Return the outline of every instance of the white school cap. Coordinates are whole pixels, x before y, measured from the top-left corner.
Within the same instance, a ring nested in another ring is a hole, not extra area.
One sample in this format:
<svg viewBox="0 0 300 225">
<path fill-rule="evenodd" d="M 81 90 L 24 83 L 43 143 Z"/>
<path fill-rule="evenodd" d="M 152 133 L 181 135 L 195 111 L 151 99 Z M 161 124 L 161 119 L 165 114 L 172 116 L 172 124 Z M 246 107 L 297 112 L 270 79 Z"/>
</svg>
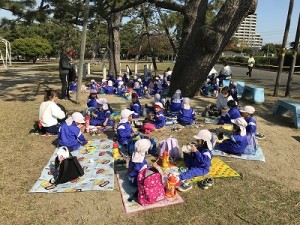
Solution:
<svg viewBox="0 0 300 225">
<path fill-rule="evenodd" d="M 241 117 L 240 118 L 234 119 L 231 120 L 231 122 L 239 127 L 241 131 L 240 134 L 241 136 L 245 136 L 246 134 L 246 129 L 247 123 L 245 119 Z"/>
<path fill-rule="evenodd" d="M 60 157 L 64 157 L 62 158 L 66 159 L 70 157 L 70 154 L 68 148 L 64 146 L 63 146 L 59 148 L 57 152 L 57 156 Z"/>
<path fill-rule="evenodd" d="M 255 110 L 256 109 L 252 106 L 245 106 L 244 108 L 239 111 L 241 112 L 245 112 L 251 114 L 251 115 L 254 114 Z"/>
<path fill-rule="evenodd" d="M 139 139 L 135 144 L 135 149 L 132 156 L 132 162 L 139 163 L 143 162 L 144 159 L 146 154 L 151 146 L 151 141 L 148 139 Z"/>
<path fill-rule="evenodd" d="M 211 132 L 208 130 L 205 129 L 201 130 L 195 135 L 193 137 L 198 140 L 202 140 L 206 142 L 207 144 L 208 149 L 211 150 L 212 150 L 212 141 L 211 143 L 212 136 Z"/>
</svg>

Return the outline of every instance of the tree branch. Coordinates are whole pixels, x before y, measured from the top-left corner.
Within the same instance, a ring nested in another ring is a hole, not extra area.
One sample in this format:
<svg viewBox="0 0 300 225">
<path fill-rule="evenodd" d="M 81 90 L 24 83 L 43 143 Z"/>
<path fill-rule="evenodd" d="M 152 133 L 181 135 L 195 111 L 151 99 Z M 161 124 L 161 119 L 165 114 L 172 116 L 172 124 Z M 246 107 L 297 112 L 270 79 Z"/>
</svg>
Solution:
<svg viewBox="0 0 300 225">
<path fill-rule="evenodd" d="M 156 7 L 162 8 L 170 10 L 175 11 L 182 13 L 184 13 L 185 7 L 184 5 L 181 5 L 174 2 L 166 1 L 152 0 L 148 0 L 149 3 L 155 4 Z"/>
</svg>

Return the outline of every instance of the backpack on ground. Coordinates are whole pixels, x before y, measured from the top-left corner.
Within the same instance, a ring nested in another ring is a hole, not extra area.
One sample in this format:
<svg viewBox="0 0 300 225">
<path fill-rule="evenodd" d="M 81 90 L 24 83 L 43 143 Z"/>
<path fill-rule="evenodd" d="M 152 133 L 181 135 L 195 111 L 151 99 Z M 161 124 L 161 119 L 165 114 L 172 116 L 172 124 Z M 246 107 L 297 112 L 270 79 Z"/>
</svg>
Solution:
<svg viewBox="0 0 300 225">
<path fill-rule="evenodd" d="M 65 159 L 64 159 L 60 164 L 57 156 L 55 159 L 55 167 L 57 171 L 57 172 L 54 176 L 54 183 L 55 185 L 65 183 L 78 178 L 79 177 L 84 175 L 84 171 L 79 162 L 76 156 L 71 156 L 69 158 Z"/>
<path fill-rule="evenodd" d="M 158 170 L 153 167 L 149 168 L 146 168 L 140 171 L 137 178 L 138 186 L 138 203 L 144 206 L 158 202 L 166 199 L 164 186 L 162 182 L 162 177 Z"/>
<path fill-rule="evenodd" d="M 164 151 L 167 151 L 171 159 L 176 160 L 181 158 L 180 155 L 178 141 L 176 138 L 170 137 L 169 137 L 160 142 L 158 147 L 159 151 L 158 150 L 159 156 L 162 156 Z"/>
</svg>

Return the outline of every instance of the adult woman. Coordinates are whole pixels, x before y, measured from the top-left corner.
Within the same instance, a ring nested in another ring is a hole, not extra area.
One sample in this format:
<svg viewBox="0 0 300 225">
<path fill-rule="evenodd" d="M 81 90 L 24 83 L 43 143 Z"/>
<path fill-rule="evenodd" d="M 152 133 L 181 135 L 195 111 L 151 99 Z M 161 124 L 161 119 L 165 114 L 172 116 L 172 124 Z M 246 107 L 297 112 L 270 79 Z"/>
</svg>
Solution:
<svg viewBox="0 0 300 225">
<path fill-rule="evenodd" d="M 40 130 L 44 133 L 55 134 L 57 134 L 59 129 L 60 124 L 59 124 L 58 120 L 61 120 L 65 118 L 65 113 L 55 102 L 57 98 L 57 95 L 56 91 L 52 90 L 46 90 L 45 93 L 44 100 L 41 104 L 39 110 L 39 126 Z"/>
</svg>

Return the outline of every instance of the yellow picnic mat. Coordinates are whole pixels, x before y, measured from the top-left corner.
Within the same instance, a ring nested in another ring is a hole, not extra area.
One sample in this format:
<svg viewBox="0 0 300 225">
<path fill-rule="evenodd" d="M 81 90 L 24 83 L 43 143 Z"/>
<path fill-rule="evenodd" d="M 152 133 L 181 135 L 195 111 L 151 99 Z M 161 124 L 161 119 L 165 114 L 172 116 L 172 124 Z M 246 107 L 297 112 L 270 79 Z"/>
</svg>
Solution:
<svg viewBox="0 0 300 225">
<path fill-rule="evenodd" d="M 191 182 L 196 182 L 202 180 L 207 177 L 218 178 L 223 178 L 240 177 L 240 176 L 235 170 L 230 167 L 218 157 L 213 157 L 211 162 L 212 164 L 210 168 L 210 172 L 204 176 L 201 176 L 195 177 L 189 180 Z M 184 162 L 182 161 L 174 163 L 179 167 L 184 165 Z"/>
</svg>

